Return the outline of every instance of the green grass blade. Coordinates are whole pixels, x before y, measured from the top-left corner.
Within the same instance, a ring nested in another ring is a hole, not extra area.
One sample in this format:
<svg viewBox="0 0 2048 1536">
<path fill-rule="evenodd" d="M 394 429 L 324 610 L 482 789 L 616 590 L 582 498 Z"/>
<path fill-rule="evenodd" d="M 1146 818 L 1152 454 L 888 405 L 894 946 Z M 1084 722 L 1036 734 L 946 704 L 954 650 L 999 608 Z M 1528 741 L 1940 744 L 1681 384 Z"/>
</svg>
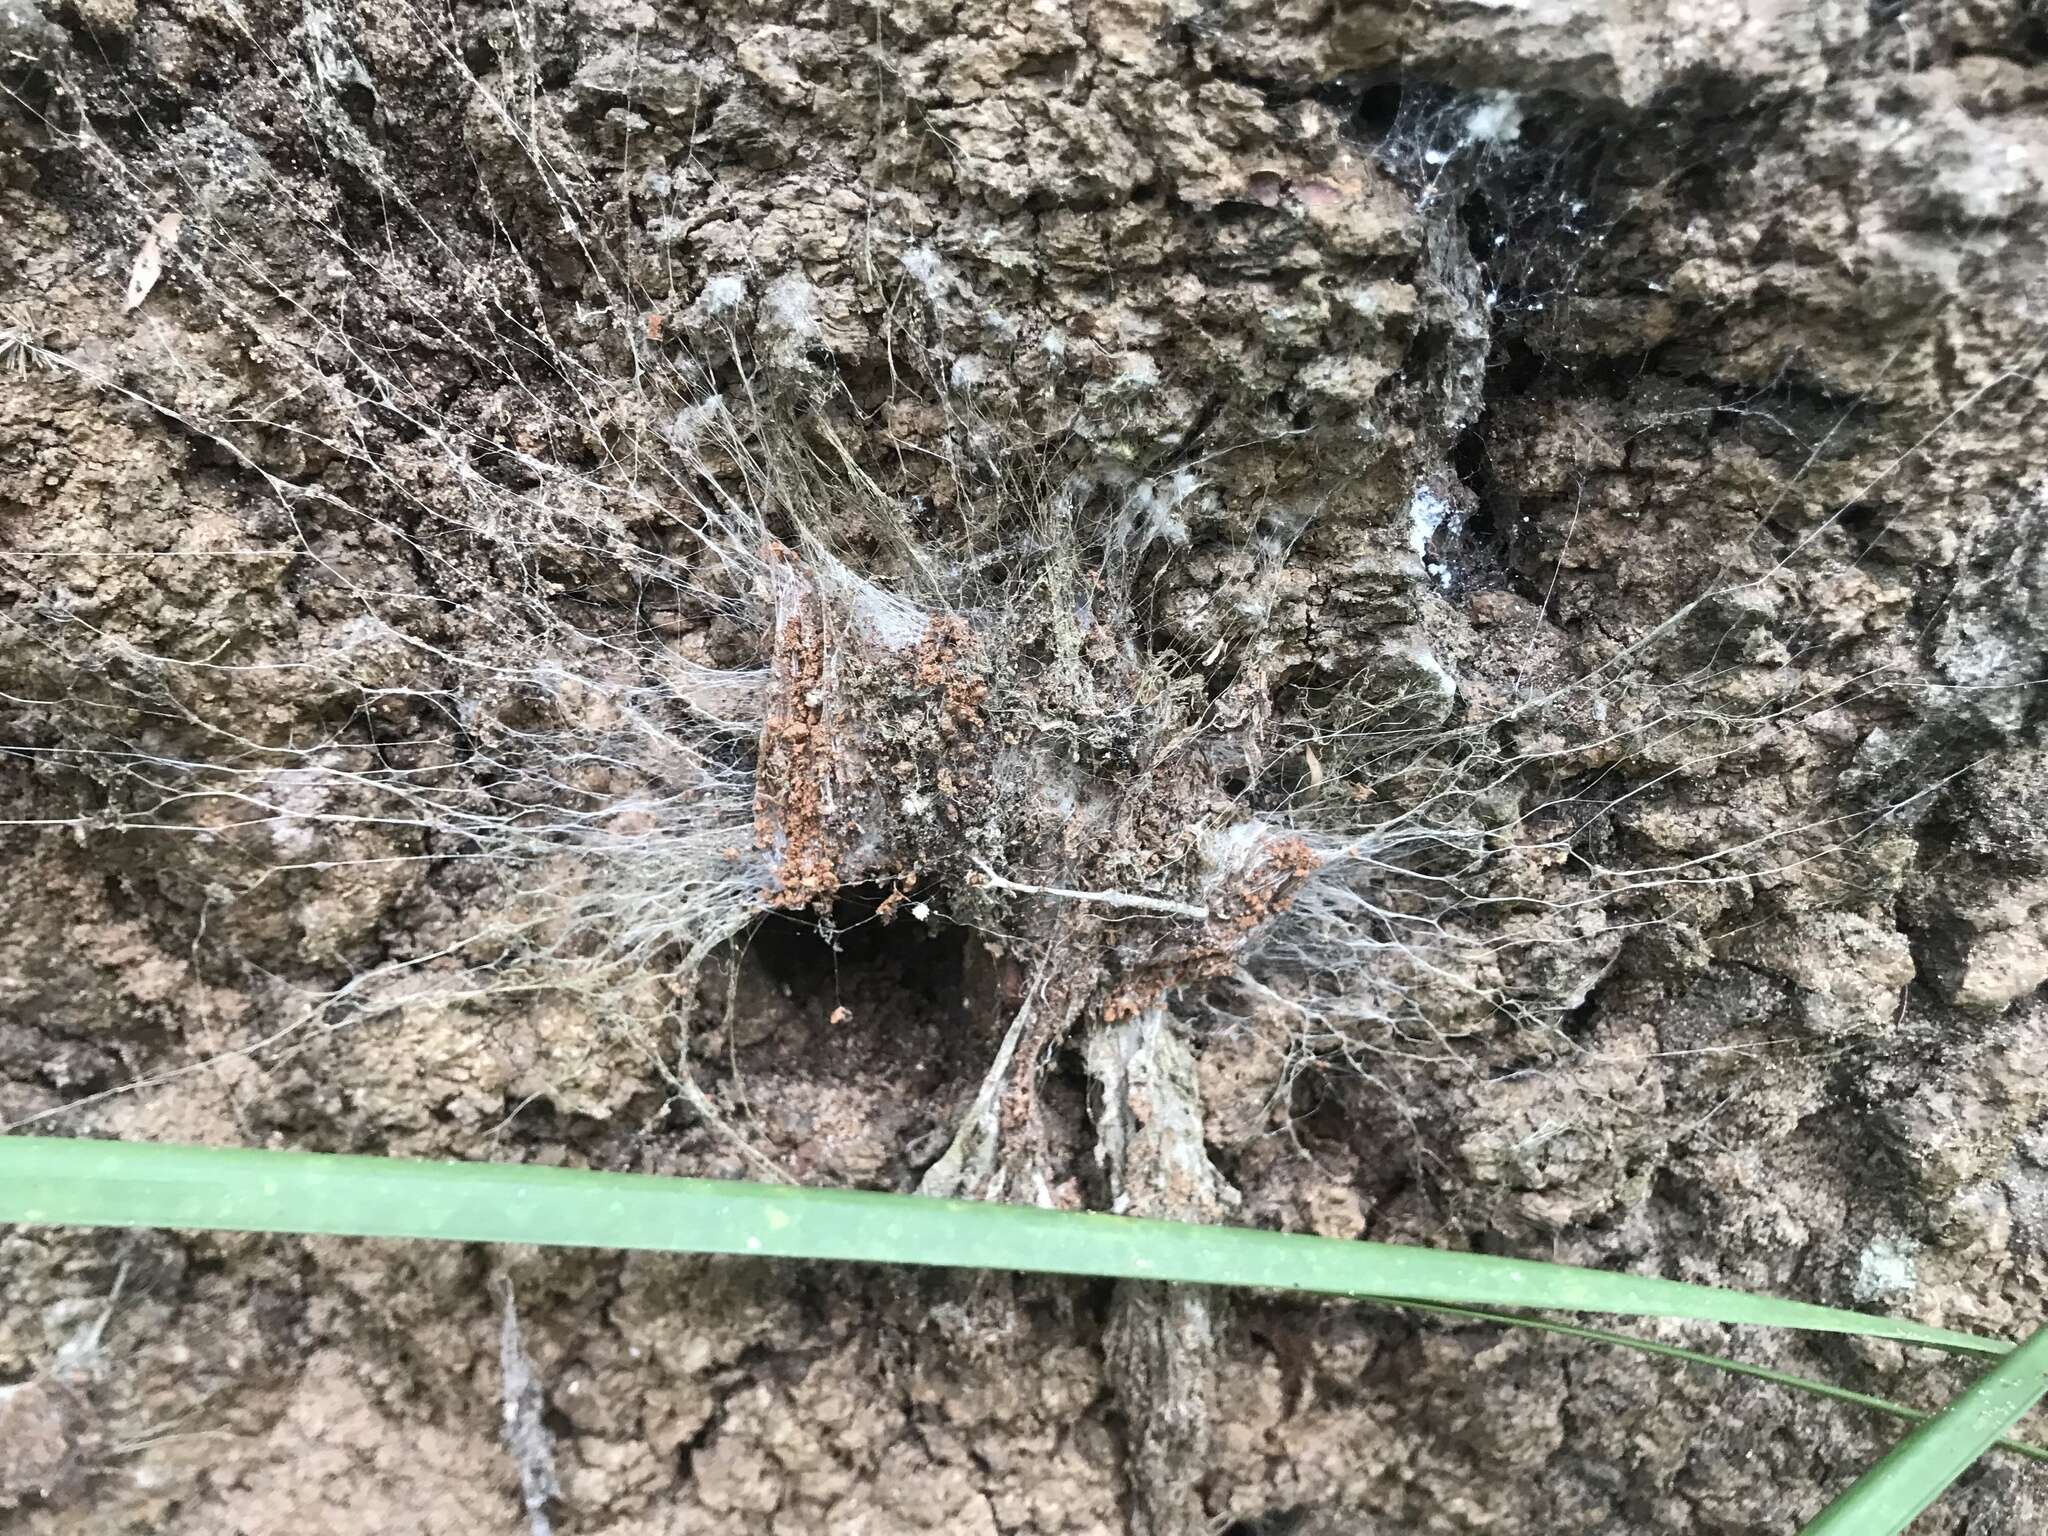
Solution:
<svg viewBox="0 0 2048 1536">
<path fill-rule="evenodd" d="M 1936 1416 L 1928 1411 L 1806 1377 L 1653 1340 L 1548 1319 L 1435 1303 L 1408 1301 L 1384 1301 L 1370 1304 L 1504 1327 L 1555 1334 L 1579 1340 L 1629 1350 L 1763 1381 L 1777 1386 L 1856 1406 L 1908 1423 L 1923 1423 Z M 1993 1447 L 2037 1462 L 2048 1463 L 2048 1447 L 2002 1438 Z"/>
<path fill-rule="evenodd" d="M 1089 1275 L 1496 1307 L 1670 1317 L 1870 1336 L 1992 1357 L 2010 1348 L 2000 1341 L 1910 1322 L 1645 1276 L 1424 1248 L 921 1197 L 484 1163 L 444 1164 L 369 1157 L 26 1137 L 0 1137 L 0 1222 L 257 1231 L 585 1246 Z"/>
<path fill-rule="evenodd" d="M 1897 1536 L 2048 1391 L 2048 1328 L 2043 1328 L 1992 1368 L 1942 1412 L 1915 1429 L 1805 1528 L 1801 1536 Z"/>
</svg>

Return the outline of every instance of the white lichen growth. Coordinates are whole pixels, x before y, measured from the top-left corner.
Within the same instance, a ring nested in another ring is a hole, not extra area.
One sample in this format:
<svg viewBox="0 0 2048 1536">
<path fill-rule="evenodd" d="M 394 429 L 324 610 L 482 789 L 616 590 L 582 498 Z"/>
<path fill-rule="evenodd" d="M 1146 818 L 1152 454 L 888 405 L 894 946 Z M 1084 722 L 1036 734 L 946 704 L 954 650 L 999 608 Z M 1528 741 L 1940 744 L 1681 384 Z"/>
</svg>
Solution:
<svg viewBox="0 0 2048 1536">
<path fill-rule="evenodd" d="M 1520 137 L 1523 120 L 1522 106 L 1517 97 L 1508 92 L 1488 92 L 1467 114 L 1464 126 L 1464 139 L 1467 144 L 1490 145 L 1505 145 L 1515 143 Z"/>
<path fill-rule="evenodd" d="M 1161 378 L 1156 360 L 1147 352 L 1133 350 L 1119 354 L 1116 360 L 1115 384 L 1121 389 L 1134 393 L 1148 393 L 1158 388 Z"/>
<path fill-rule="evenodd" d="M 945 262 L 930 245 L 917 245 L 909 248 L 902 254 L 901 263 L 904 271 L 919 288 L 928 302 L 937 303 L 951 283 L 951 274 Z"/>
<path fill-rule="evenodd" d="M 745 278 L 737 273 L 725 273 L 712 276 L 704 284 L 698 302 L 704 314 L 712 318 L 722 318 L 737 312 L 747 298 L 748 290 Z"/>
<path fill-rule="evenodd" d="M 792 340 L 809 340 L 820 332 L 820 319 L 817 289 L 799 274 L 786 274 L 773 282 L 764 293 L 759 318 L 763 325 Z"/>
<path fill-rule="evenodd" d="M 1888 1235 L 1881 1235 L 1872 1239 L 1858 1255 L 1856 1272 L 1852 1282 L 1852 1292 L 1857 1302 L 1867 1304 L 1911 1295 L 1917 1288 L 1917 1244 L 1910 1239 Z"/>
</svg>

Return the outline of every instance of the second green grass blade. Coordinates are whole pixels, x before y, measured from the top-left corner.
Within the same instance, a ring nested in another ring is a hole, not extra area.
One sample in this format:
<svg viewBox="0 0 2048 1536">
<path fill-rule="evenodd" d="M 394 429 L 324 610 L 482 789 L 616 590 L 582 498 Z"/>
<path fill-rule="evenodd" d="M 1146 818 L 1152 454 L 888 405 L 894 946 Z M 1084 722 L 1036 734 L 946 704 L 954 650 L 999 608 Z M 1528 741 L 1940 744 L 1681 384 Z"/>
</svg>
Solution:
<svg viewBox="0 0 2048 1536">
<path fill-rule="evenodd" d="M 2043 1328 L 1991 1369 L 1941 1413 L 1920 1425 L 1805 1528 L 1801 1536 L 1897 1536 L 2048 1391 L 2048 1328 Z"/>
<path fill-rule="evenodd" d="M 368 1157 L 0 1136 L 0 1222 L 259 1231 L 584 1246 L 1077 1274 L 1480 1306 L 1670 1317 L 1864 1335 L 1988 1356 L 2005 1352 L 2005 1343 L 1911 1322 L 1644 1276 L 1424 1248 L 919 1197 L 482 1163 L 440 1164 Z"/>
<path fill-rule="evenodd" d="M 1739 1376 L 1858 1407 L 1913 1424 L 1925 1423 L 1935 1414 L 1900 1403 L 1811 1378 L 1658 1341 L 1544 1318 L 1436 1303 L 1413 1301 L 1371 1302 L 1367 1304 L 1504 1328 L 1547 1333 L 1666 1359 Z M 2048 1463 L 2048 1447 L 2002 1438 L 1993 1447 L 2037 1462 Z"/>
</svg>

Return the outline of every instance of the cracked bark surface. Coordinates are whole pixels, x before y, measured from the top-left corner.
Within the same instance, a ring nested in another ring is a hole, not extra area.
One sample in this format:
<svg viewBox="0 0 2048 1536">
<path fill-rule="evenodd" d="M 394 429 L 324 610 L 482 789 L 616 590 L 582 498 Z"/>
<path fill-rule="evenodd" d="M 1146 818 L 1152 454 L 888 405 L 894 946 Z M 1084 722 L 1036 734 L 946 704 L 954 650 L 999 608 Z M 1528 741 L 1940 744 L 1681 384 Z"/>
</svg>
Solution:
<svg viewBox="0 0 2048 1536">
<path fill-rule="evenodd" d="M 1633 1267 L 2014 1332 L 2048 1297 L 2048 753 L 2048 410 L 2048 65 L 2038 9 L 2015 1 L 1268 5 L 1264 0 L 782 7 L 549 0 L 530 7 L 0 0 L 0 1121 L 93 1134 L 474 1157 L 985 1194 Z M 1789 1531 L 1886 1432 L 1839 1410 L 1540 1340 L 1328 1308 L 1050 1282 L 525 1252 L 503 1256 L 556 1465 L 548 1519 L 590 1533 Z M 0 1521 L 11 1533 L 505 1531 L 527 1511 L 501 1426 L 500 1318 L 485 1254 L 316 1240 L 0 1233 Z M 1920 1401 L 1954 1383 L 1917 1358 L 1759 1339 L 1754 1358 Z M 1927 1530 L 2016 1536 L 2043 1523 L 2039 1473 L 1990 1465 L 1928 1518 Z M 1348 853 L 1417 803 L 1442 811 L 1429 841 Z M 809 606 L 779 648 L 768 535 Z M 177 214 L 153 288 L 125 308 L 144 239 Z M 715 536 L 747 496 L 771 507 L 756 544 Z"/>
</svg>

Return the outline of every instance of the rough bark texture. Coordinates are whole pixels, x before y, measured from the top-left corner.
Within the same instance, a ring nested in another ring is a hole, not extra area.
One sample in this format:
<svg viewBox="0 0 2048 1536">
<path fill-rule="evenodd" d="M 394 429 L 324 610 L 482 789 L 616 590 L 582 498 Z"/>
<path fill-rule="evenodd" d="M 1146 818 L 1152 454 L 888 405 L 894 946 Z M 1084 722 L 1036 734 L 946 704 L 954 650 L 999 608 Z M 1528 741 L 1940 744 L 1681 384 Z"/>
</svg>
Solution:
<svg viewBox="0 0 2048 1536">
<path fill-rule="evenodd" d="M 2032 0 L 1363 0 L 1333 9 L 1245 0 L 686 7 L 601 0 L 419 9 L 403 0 L 0 0 L 0 1126 L 952 1190 L 1594 1262 L 2013 1331 L 2048 1301 L 2048 385 L 2048 18 Z M 1790 1532 L 1889 1432 L 1848 1410 L 1553 1341 L 1326 1307 L 1037 1281 L 344 1242 L 0 1232 L 0 1528 L 28 1533 L 603 1532 L 1086 1533 Z M 1933 1402 L 1954 1377 L 1898 1350 L 1771 1338 L 1734 1348 L 1882 1394 Z M 2017 1536 L 2048 1521 L 2048 1482 L 1994 1460 L 1915 1530 Z M 501 1363 L 498 1269 L 519 1296 Z"/>
</svg>

